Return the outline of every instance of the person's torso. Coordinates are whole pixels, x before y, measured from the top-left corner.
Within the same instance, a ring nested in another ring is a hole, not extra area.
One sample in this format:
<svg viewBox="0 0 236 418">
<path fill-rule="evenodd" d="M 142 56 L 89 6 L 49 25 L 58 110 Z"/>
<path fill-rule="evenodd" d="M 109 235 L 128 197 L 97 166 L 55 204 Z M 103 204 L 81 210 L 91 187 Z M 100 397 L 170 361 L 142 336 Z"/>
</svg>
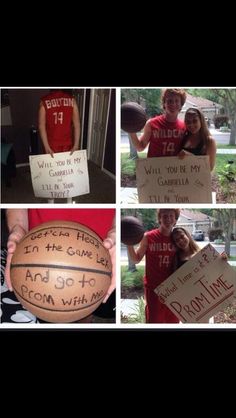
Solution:
<svg viewBox="0 0 236 418">
<path fill-rule="evenodd" d="M 194 155 L 198 156 L 202 155 L 206 155 L 206 150 L 205 148 L 203 139 L 201 137 L 199 142 L 195 145 L 192 144 L 196 143 L 196 139 L 194 138 L 192 138 L 192 136 L 188 134 L 186 134 L 183 139 L 182 145 L 182 149 L 189 152 Z"/>
<path fill-rule="evenodd" d="M 179 258 L 181 257 L 177 256 L 177 267 L 176 265 L 177 269 L 181 267 L 183 265 L 188 261 L 190 260 L 186 259 L 181 259 Z"/>
<path fill-rule="evenodd" d="M 152 131 L 150 139 L 147 157 L 153 157 L 176 156 L 181 148 L 182 139 L 185 131 L 185 125 L 183 121 L 177 119 L 175 122 L 168 122 L 163 114 L 155 117 L 150 120 L 150 123 Z"/>
<path fill-rule="evenodd" d="M 61 220 L 81 223 L 82 224 L 92 229 L 103 239 L 106 237 L 107 232 L 111 229 L 113 220 L 115 213 L 115 209 L 28 209 L 29 225 L 30 230 L 34 227 L 42 223 L 51 221 L 56 220 Z"/>
<path fill-rule="evenodd" d="M 70 95 L 61 91 L 57 91 L 47 95 L 42 98 L 42 102 L 46 112 L 46 128 L 48 140 L 49 144 L 54 144 L 63 145 L 71 142 L 72 138 L 72 118 L 73 114 L 74 98 Z"/>
<path fill-rule="evenodd" d="M 204 155 L 203 154 L 203 147 L 202 143 L 200 144 L 194 148 L 188 146 L 184 146 L 183 149 L 184 150 L 189 152 L 196 156 Z"/>
<path fill-rule="evenodd" d="M 144 279 L 144 284 L 153 289 L 165 280 L 173 271 L 173 263 L 175 255 L 176 250 L 174 246 L 170 237 L 164 236 L 158 228 L 147 233 L 148 244 L 146 254 L 146 276 Z"/>
</svg>

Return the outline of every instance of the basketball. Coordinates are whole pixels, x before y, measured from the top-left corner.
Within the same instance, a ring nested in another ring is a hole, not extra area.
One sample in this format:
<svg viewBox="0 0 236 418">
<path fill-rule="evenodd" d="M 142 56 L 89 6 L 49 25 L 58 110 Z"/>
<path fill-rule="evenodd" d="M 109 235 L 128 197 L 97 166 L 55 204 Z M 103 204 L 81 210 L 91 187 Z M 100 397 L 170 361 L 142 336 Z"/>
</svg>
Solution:
<svg viewBox="0 0 236 418">
<path fill-rule="evenodd" d="M 142 239 L 145 231 L 141 221 L 135 217 L 131 216 L 126 216 L 121 218 L 121 242 L 126 245 L 134 245 L 139 243 Z"/>
<path fill-rule="evenodd" d="M 11 267 L 11 278 L 12 286 L 17 298 L 27 310 L 44 321 L 57 323 L 72 322 L 79 320 L 91 314 L 102 302 L 111 283 L 111 262 L 109 252 L 103 245 L 103 240 L 92 230 L 79 223 L 64 221 L 53 221 L 39 225 L 31 230 L 18 244 L 12 258 Z"/>
<path fill-rule="evenodd" d="M 147 117 L 144 109 L 138 103 L 132 102 L 126 102 L 121 105 L 121 128 L 125 131 L 129 133 L 139 132 L 144 126 L 147 120 Z"/>
</svg>

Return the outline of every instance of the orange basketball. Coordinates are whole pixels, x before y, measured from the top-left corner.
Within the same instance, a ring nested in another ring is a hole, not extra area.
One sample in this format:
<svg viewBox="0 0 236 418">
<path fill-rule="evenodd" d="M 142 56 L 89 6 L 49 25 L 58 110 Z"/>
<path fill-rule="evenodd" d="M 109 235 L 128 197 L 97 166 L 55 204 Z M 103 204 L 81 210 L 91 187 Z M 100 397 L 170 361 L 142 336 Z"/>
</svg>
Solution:
<svg viewBox="0 0 236 418">
<path fill-rule="evenodd" d="M 103 245 L 102 240 L 95 232 L 81 224 L 67 221 L 54 221 L 41 224 L 34 228 L 20 241 L 12 258 L 11 267 L 11 278 L 12 286 L 16 296 L 24 307 L 43 321 L 60 323 L 77 321 L 91 314 L 101 303 L 105 296 L 111 281 L 111 262 L 109 252 Z"/>
</svg>

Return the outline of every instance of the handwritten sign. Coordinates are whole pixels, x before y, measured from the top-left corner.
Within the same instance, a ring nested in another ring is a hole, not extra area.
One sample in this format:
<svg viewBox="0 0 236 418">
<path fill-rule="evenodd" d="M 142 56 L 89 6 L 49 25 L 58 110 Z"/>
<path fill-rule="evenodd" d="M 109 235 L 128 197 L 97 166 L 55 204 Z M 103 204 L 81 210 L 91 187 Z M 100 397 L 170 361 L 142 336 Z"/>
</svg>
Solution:
<svg viewBox="0 0 236 418">
<path fill-rule="evenodd" d="M 90 193 L 86 151 L 85 149 L 80 151 L 76 151 L 70 156 L 70 152 L 54 153 L 53 159 L 50 154 L 36 155 L 29 157 L 30 161 L 31 176 L 35 197 L 54 198 L 67 198 L 86 194 Z"/>
<path fill-rule="evenodd" d="M 136 172 L 139 203 L 212 203 L 211 180 L 209 161 L 209 156 L 189 156 L 182 160 L 177 157 L 164 157 L 140 159 L 136 160 Z"/>
<path fill-rule="evenodd" d="M 166 304 L 173 313 L 184 323 L 205 323 L 216 313 L 228 306 L 232 302 L 236 286 L 236 274 L 232 267 L 224 260 L 221 257 L 211 244 L 208 244 L 191 259 L 182 266 L 159 286 L 155 290 L 161 302 Z"/>
</svg>

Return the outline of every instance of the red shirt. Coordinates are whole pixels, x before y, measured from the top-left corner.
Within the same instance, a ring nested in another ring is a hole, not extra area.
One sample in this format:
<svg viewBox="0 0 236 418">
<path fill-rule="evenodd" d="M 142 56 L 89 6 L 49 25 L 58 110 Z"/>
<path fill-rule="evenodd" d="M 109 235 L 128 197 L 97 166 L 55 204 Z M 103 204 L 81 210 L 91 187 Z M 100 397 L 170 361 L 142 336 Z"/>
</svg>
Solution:
<svg viewBox="0 0 236 418">
<path fill-rule="evenodd" d="M 46 112 L 46 128 L 49 146 L 72 146 L 72 118 L 73 114 L 74 98 L 69 94 L 65 93 L 61 91 L 56 91 L 44 96 L 41 100 Z"/>
<path fill-rule="evenodd" d="M 175 249 L 171 241 L 170 237 L 164 236 L 158 228 L 147 233 L 148 243 L 146 254 L 146 275 L 144 278 L 146 306 L 145 310 L 146 322 L 149 323 L 177 323 L 179 322 L 178 318 L 174 315 L 166 305 L 160 302 L 158 296 L 153 290 L 173 272 L 173 264 L 175 252 Z"/>
<path fill-rule="evenodd" d="M 155 117 L 150 120 L 150 124 L 152 131 L 150 139 L 147 157 L 153 157 L 176 156 L 181 148 L 183 136 L 185 131 L 185 125 L 183 121 L 177 119 L 175 122 L 168 122 L 165 115 L 161 115 Z"/>
<path fill-rule="evenodd" d="M 162 234 L 159 229 L 154 229 L 146 234 L 148 240 L 148 244 L 146 254 L 146 274 L 144 278 L 144 283 L 149 289 L 154 289 L 168 277 L 173 273 L 173 263 L 176 250 L 172 242 L 171 238 Z"/>
<path fill-rule="evenodd" d="M 115 215 L 115 209 L 28 209 L 29 229 L 31 229 L 36 226 L 42 223 L 47 222 L 54 220 L 62 220 L 80 223 L 92 229 L 103 239 L 106 237 L 107 233 L 112 227 L 113 219 Z"/>
</svg>

